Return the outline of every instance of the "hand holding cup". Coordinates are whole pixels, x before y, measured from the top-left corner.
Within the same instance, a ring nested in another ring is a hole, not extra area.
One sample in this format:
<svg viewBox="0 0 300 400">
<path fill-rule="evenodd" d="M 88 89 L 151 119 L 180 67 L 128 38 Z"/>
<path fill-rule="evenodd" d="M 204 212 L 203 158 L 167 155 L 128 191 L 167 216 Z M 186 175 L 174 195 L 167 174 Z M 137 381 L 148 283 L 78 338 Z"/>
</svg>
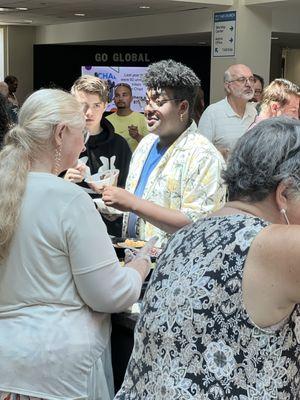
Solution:
<svg viewBox="0 0 300 400">
<path fill-rule="evenodd" d="M 109 170 L 89 176 L 86 180 L 86 181 L 90 187 L 94 192 L 102 194 L 103 191 L 106 186 L 116 186 L 117 184 L 118 179 L 119 171 L 118 169 L 112 169 L 114 170 Z"/>
</svg>

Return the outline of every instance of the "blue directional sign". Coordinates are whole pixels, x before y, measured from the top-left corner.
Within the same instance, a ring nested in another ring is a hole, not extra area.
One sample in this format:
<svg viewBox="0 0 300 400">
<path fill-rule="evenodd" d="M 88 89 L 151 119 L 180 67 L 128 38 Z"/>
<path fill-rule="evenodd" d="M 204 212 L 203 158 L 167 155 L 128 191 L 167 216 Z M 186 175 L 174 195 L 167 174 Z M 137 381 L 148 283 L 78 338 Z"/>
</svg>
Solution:
<svg viewBox="0 0 300 400">
<path fill-rule="evenodd" d="M 212 56 L 215 57 L 235 57 L 236 26 L 236 11 L 228 11 L 226 12 L 215 12 L 214 15 L 213 39 Z"/>
</svg>

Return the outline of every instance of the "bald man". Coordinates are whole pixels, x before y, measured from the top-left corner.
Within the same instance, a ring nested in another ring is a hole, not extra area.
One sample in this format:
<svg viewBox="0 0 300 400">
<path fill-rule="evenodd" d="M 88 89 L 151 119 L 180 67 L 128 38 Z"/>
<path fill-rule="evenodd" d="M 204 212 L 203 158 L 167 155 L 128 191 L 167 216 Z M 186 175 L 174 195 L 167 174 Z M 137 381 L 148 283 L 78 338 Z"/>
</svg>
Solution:
<svg viewBox="0 0 300 400">
<path fill-rule="evenodd" d="M 257 112 L 254 105 L 248 101 L 253 98 L 254 92 L 254 87 L 255 79 L 250 68 L 242 64 L 236 64 L 229 67 L 224 74 L 224 88 L 227 96 L 222 100 L 209 106 L 204 112 L 201 117 L 198 125 L 200 133 L 208 138 L 218 149 L 226 159 L 235 145 L 240 136 L 244 134 L 255 119 Z"/>
</svg>

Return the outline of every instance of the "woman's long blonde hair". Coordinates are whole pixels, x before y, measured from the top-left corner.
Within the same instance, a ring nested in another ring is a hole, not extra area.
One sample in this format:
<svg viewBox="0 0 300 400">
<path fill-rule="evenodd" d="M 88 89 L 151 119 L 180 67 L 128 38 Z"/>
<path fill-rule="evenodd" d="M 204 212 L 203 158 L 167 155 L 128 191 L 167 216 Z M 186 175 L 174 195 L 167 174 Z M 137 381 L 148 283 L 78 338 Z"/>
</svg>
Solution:
<svg viewBox="0 0 300 400">
<path fill-rule="evenodd" d="M 32 161 L 37 160 L 46 153 L 54 157 L 55 144 L 54 137 L 55 128 L 58 124 L 63 123 L 70 127 L 79 128 L 83 128 L 85 123 L 81 104 L 71 95 L 61 90 L 53 89 L 41 89 L 30 96 L 24 103 L 20 110 L 18 119 L 19 123 L 12 128 L 6 135 L 3 148 L 0 153 L 0 264 L 4 261 L 8 255 L 9 249 L 19 218 L 22 200 L 26 186 L 27 175 L 30 170 Z"/>
</svg>

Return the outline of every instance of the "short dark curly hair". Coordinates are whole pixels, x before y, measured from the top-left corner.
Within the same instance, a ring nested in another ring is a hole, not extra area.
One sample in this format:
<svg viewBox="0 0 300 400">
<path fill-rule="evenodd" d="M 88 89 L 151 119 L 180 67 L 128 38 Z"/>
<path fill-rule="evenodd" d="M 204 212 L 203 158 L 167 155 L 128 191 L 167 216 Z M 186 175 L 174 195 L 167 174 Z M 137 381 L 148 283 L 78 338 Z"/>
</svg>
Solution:
<svg viewBox="0 0 300 400">
<path fill-rule="evenodd" d="M 152 89 L 156 90 L 165 89 L 171 89 L 175 98 L 187 100 L 189 104 L 189 115 L 191 116 L 193 112 L 194 104 L 199 87 L 201 87 L 201 81 L 191 69 L 182 63 L 170 59 L 168 60 L 163 60 L 149 65 L 149 66 L 143 80 L 148 90 Z"/>
<path fill-rule="evenodd" d="M 5 77 L 4 82 L 8 84 L 8 85 L 14 83 L 14 82 L 19 80 L 18 79 L 16 76 L 12 75 L 9 75 Z"/>
</svg>

